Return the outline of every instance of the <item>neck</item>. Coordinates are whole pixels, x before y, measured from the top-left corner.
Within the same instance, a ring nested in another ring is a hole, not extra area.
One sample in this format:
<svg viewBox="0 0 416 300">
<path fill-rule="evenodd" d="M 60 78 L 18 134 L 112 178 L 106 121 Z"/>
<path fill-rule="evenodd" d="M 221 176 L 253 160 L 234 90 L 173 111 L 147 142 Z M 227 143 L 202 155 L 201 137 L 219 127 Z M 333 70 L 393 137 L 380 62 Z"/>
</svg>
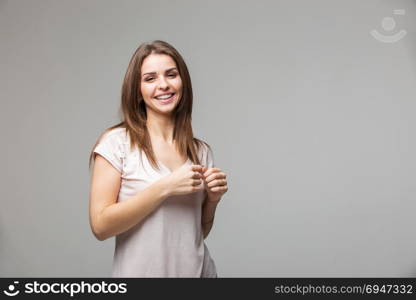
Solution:
<svg viewBox="0 0 416 300">
<path fill-rule="evenodd" d="M 173 136 L 174 122 L 170 116 L 156 115 L 152 114 L 148 114 L 148 118 L 147 119 L 146 124 L 149 134 L 152 139 L 161 141 L 166 142 L 173 145 Z"/>
</svg>

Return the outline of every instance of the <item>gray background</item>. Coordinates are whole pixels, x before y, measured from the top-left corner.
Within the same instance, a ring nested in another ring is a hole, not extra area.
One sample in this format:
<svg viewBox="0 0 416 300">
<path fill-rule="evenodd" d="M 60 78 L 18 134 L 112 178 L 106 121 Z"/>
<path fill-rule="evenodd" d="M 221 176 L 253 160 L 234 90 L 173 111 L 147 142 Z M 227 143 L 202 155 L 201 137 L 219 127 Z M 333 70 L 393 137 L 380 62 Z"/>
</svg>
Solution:
<svg viewBox="0 0 416 300">
<path fill-rule="evenodd" d="M 216 164 L 228 174 L 229 188 L 217 210 L 215 225 L 206 242 L 216 263 L 220 277 L 277 277 L 416 276 L 415 204 L 416 62 L 416 1 L 257 1 L 10 1 L 0 0 L 0 83 L 2 140 L 1 145 L 0 276 L 43 276 L 47 277 L 110 276 L 114 239 L 100 242 L 93 238 L 88 221 L 89 172 L 87 164 L 89 152 L 101 131 L 117 122 L 121 84 L 131 55 L 140 43 L 157 39 L 167 40 L 181 52 L 190 69 L 195 95 L 193 122 L 195 135 L 205 140 L 213 147 Z M 404 28 L 408 33 L 401 41 L 389 44 L 378 41 L 368 33 L 373 29 L 390 36 Z M 385 17 L 394 17 L 396 29 L 384 33 L 380 21 Z M 393 15 L 393 9 L 405 9 L 405 16 Z"/>
</svg>

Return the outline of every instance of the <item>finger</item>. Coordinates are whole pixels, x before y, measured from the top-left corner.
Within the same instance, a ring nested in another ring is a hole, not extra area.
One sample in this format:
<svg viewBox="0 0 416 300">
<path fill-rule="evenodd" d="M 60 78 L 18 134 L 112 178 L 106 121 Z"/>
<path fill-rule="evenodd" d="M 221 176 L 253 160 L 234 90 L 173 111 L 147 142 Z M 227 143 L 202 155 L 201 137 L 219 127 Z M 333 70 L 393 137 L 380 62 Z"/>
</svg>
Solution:
<svg viewBox="0 0 416 300">
<path fill-rule="evenodd" d="M 221 172 L 217 173 L 214 173 L 205 178 L 205 181 L 209 182 L 215 179 L 225 179 L 226 177 L 225 173 Z"/>
<path fill-rule="evenodd" d="M 210 183 L 207 184 L 208 187 L 218 186 L 222 186 L 227 185 L 227 184 L 226 180 L 222 179 L 215 179 L 215 180 L 210 182 Z"/>
<path fill-rule="evenodd" d="M 208 187 L 221 186 L 223 186 L 227 184 L 226 180 L 222 179 L 216 179 L 212 181 L 207 184 Z"/>
<path fill-rule="evenodd" d="M 196 191 L 203 190 L 204 190 L 204 185 L 197 185 L 192 188 Z"/>
<path fill-rule="evenodd" d="M 206 172 L 205 171 L 203 175 L 206 177 L 212 174 L 213 173 L 219 172 L 222 170 L 218 168 L 212 168 L 208 169 Z"/>
<path fill-rule="evenodd" d="M 196 171 L 197 172 L 202 173 L 202 168 L 204 168 L 200 165 L 192 165 L 191 168 L 192 171 Z"/>
<path fill-rule="evenodd" d="M 194 179 L 202 179 L 203 175 L 202 177 L 202 174 L 196 171 L 192 171 L 192 173 L 191 178 Z"/>
<path fill-rule="evenodd" d="M 225 192 L 229 189 L 228 188 L 227 186 L 217 186 L 215 187 L 214 187 L 210 189 L 212 193 L 213 192 Z"/>
<path fill-rule="evenodd" d="M 202 181 L 203 180 L 198 179 L 194 179 L 192 182 L 192 186 L 196 186 L 201 185 Z"/>
</svg>

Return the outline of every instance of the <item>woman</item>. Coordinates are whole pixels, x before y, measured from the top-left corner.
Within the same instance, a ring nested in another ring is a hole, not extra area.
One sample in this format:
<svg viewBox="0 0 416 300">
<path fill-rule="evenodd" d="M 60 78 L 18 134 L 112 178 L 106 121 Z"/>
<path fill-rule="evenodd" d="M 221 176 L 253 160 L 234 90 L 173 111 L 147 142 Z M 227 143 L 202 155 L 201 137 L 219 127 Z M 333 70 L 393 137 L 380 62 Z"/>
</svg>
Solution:
<svg viewBox="0 0 416 300">
<path fill-rule="evenodd" d="M 100 136 L 90 156 L 90 165 L 94 160 L 90 196 L 90 224 L 95 237 L 101 241 L 116 235 L 116 243 L 112 273 L 112 277 L 217 277 L 216 266 L 204 242 L 212 227 L 216 208 L 223 194 L 228 191 L 226 174 L 214 166 L 212 150 L 207 143 L 193 137 L 191 118 L 193 99 L 191 81 L 185 62 L 179 53 L 168 43 L 161 41 L 142 44 L 135 52 L 129 64 L 123 83 L 121 105 L 123 121 L 108 129 Z"/>
</svg>

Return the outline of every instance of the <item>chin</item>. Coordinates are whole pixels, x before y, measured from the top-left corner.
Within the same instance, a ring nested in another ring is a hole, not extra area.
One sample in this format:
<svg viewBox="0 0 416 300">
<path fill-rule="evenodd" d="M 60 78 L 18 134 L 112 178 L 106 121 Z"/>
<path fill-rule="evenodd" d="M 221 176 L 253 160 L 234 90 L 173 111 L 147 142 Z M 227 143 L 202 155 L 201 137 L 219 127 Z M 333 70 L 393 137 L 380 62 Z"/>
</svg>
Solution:
<svg viewBox="0 0 416 300">
<path fill-rule="evenodd" d="M 158 112 L 162 114 L 169 115 L 171 115 L 174 111 L 176 107 L 177 103 L 171 103 L 170 105 L 166 105 L 162 107 L 160 106 L 158 106 L 154 109 Z"/>
</svg>

